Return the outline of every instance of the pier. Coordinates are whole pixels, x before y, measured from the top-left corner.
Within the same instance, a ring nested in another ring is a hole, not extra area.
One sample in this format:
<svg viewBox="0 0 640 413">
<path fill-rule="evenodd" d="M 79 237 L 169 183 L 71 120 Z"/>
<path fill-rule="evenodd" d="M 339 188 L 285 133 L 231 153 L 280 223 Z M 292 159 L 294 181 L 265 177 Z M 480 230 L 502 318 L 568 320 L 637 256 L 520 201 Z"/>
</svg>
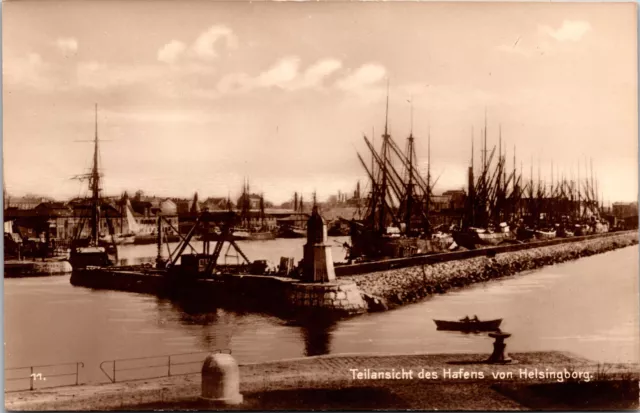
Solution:
<svg viewBox="0 0 640 413">
<path fill-rule="evenodd" d="M 509 245 L 466 251 L 335 266 L 335 278 L 327 277 L 315 283 L 291 277 L 257 274 L 220 274 L 209 278 L 188 280 L 177 277 L 169 277 L 152 268 L 138 269 L 134 267 L 86 269 L 72 273 L 71 283 L 80 286 L 152 294 L 163 296 L 187 295 L 199 299 L 232 304 L 242 297 L 243 304 L 260 309 L 289 313 L 301 308 L 314 312 L 326 312 L 341 316 L 357 314 L 367 310 L 374 311 L 387 308 L 386 305 L 372 306 L 363 298 L 378 297 L 386 304 L 399 305 L 474 283 L 511 275 L 523 271 L 637 244 L 639 235 L 634 231 L 626 231 Z"/>
</svg>

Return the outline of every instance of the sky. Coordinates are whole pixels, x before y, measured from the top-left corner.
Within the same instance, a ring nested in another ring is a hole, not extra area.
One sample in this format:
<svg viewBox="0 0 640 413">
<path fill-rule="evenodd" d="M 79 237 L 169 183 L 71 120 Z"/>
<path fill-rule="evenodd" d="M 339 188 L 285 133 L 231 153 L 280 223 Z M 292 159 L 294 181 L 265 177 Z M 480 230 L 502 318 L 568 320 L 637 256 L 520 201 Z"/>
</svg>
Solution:
<svg viewBox="0 0 640 413">
<path fill-rule="evenodd" d="M 296 190 L 309 197 L 316 190 L 320 200 L 339 191 L 353 191 L 358 180 L 365 184 L 367 176 L 357 157 L 358 152 L 369 160 L 363 134 L 380 142 L 385 123 L 385 99 L 389 90 L 388 127 L 393 139 L 403 148 L 412 129 L 420 168 L 427 173 L 427 136 L 431 136 L 431 174 L 438 178 L 434 192 L 465 188 L 473 135 L 478 161 L 480 132 L 486 117 L 488 145 L 497 145 L 500 133 L 511 169 L 515 147 L 517 167 L 528 177 L 531 165 L 548 181 L 553 164 L 554 175 L 577 178 L 591 161 L 605 201 L 635 201 L 638 197 L 637 77 L 636 4 L 514 3 L 293 2 L 117 1 L 15 1 L 3 3 L 3 141 L 5 186 L 12 196 L 34 193 L 62 199 L 86 193 L 86 184 L 70 178 L 88 171 L 91 159 L 94 130 L 94 104 L 98 105 L 98 129 L 104 193 L 110 195 L 141 189 L 149 195 L 185 197 L 238 196 L 246 177 L 252 189 L 274 202 L 288 201 Z"/>
</svg>

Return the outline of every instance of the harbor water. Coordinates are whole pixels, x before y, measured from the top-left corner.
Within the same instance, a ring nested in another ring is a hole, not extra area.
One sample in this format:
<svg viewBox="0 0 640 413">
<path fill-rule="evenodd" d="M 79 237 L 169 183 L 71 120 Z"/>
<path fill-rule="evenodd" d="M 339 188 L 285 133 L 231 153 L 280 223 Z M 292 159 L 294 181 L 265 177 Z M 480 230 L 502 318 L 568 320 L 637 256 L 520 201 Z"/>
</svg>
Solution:
<svg viewBox="0 0 640 413">
<path fill-rule="evenodd" d="M 638 321 L 638 245 L 468 287 L 387 312 L 367 314 L 335 323 L 327 321 L 295 323 L 266 314 L 240 312 L 230 308 L 216 308 L 216 302 L 171 301 L 148 295 L 74 287 L 66 276 L 4 280 L 5 308 L 5 368 L 81 361 L 85 364 L 80 374 L 80 382 L 108 382 L 98 365 L 107 360 L 229 349 L 240 363 L 273 360 L 331 353 L 490 353 L 493 341 L 484 334 L 467 334 L 437 331 L 433 319 L 455 320 L 468 315 L 484 319 L 503 318 L 502 329 L 513 334 L 507 342 L 509 352 L 555 350 L 566 351 L 600 362 L 639 362 Z M 241 243 L 251 259 L 265 258 L 277 262 L 282 255 L 301 259 L 303 239 Z M 155 246 L 129 246 L 123 250 L 129 257 L 155 255 Z M 332 239 L 334 260 L 343 260 L 342 238 Z"/>
</svg>

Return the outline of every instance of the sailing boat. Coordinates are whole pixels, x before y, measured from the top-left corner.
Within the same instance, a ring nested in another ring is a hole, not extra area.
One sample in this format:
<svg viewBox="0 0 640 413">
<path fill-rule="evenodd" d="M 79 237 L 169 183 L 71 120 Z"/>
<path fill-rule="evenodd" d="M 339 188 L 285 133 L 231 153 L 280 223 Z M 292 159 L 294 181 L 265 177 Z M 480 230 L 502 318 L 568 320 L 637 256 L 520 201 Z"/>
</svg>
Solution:
<svg viewBox="0 0 640 413">
<path fill-rule="evenodd" d="M 270 240 L 275 239 L 275 234 L 267 228 L 264 201 L 264 196 L 260 194 L 260 227 L 252 227 L 251 222 L 251 207 L 249 187 L 248 182 L 245 182 L 241 198 L 241 204 L 240 219 L 242 223 L 242 227 L 235 229 L 232 235 L 235 240 Z"/>
<path fill-rule="evenodd" d="M 100 239 L 99 232 L 102 202 L 100 196 L 101 187 L 100 184 L 100 175 L 98 167 L 99 141 L 98 137 L 97 116 L 97 103 L 95 109 L 95 127 L 93 163 L 92 168 L 90 173 L 76 177 L 78 180 L 88 180 L 91 193 L 89 200 L 90 214 L 89 218 L 90 224 L 90 233 L 88 238 L 81 238 L 84 221 L 76 228 L 76 235 L 71 243 L 70 262 L 74 270 L 90 267 L 100 267 L 113 265 L 117 258 L 117 248 L 114 242 L 109 243 Z M 107 218 L 107 225 L 111 234 L 114 233 L 112 223 Z"/>
<path fill-rule="evenodd" d="M 294 215 L 289 218 L 279 220 L 279 227 L 277 237 L 280 238 L 306 238 L 307 234 L 304 227 L 307 217 L 303 210 L 304 204 L 302 194 L 298 199 L 298 193 L 295 192 L 293 201 Z"/>
<path fill-rule="evenodd" d="M 136 241 L 136 236 L 140 231 L 140 226 L 135 219 L 132 212 L 132 208 L 129 199 L 127 199 L 124 208 L 126 217 L 127 227 L 129 231 L 125 233 L 113 234 L 106 234 L 101 237 L 101 241 L 106 242 L 111 242 L 118 245 L 132 244 Z"/>
<path fill-rule="evenodd" d="M 260 214 L 261 226 L 254 230 L 249 232 L 249 239 L 254 240 L 272 240 L 276 238 L 275 233 L 269 230 L 266 224 L 266 218 L 264 200 L 264 196 L 262 193 L 260 196 Z"/>
</svg>

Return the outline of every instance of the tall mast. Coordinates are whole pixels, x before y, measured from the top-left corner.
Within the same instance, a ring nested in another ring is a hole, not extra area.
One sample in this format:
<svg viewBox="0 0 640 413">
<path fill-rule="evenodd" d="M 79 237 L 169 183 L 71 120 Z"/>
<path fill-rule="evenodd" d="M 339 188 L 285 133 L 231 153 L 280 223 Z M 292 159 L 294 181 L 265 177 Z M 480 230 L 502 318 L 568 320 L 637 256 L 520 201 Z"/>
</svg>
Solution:
<svg viewBox="0 0 640 413">
<path fill-rule="evenodd" d="M 496 200 L 497 200 L 496 205 L 495 217 L 497 217 L 497 220 L 500 221 L 500 217 L 502 210 L 503 205 L 502 204 L 503 199 L 502 198 L 503 184 L 502 180 L 503 170 L 503 164 L 502 143 L 501 124 L 499 124 L 499 135 L 498 166 L 497 171 Z"/>
<path fill-rule="evenodd" d="M 516 173 L 516 147 L 514 144 L 513 161 L 513 174 L 512 178 L 513 182 L 512 186 L 511 205 L 510 210 L 514 217 L 518 214 L 517 207 L 517 203 L 519 203 L 519 198 L 520 198 L 518 185 L 518 181 Z"/>
<path fill-rule="evenodd" d="M 471 227 L 475 226 L 475 210 L 476 206 L 475 193 L 474 165 L 474 129 L 472 125 L 471 132 L 471 154 L 470 165 L 468 169 L 468 194 L 467 213 L 469 214 L 469 218 L 467 220 L 466 225 Z"/>
<path fill-rule="evenodd" d="M 516 173 L 516 147 L 514 144 L 513 163 L 513 190 L 515 193 L 517 184 Z"/>
<path fill-rule="evenodd" d="M 96 102 L 95 107 L 95 124 L 94 147 L 93 165 L 91 175 L 92 206 L 91 227 L 91 241 L 97 244 L 98 240 L 99 225 L 100 219 L 100 208 L 99 204 L 100 196 L 100 178 L 98 166 L 99 152 L 97 114 L 98 106 Z"/>
<path fill-rule="evenodd" d="M 581 182 L 580 163 L 580 159 L 578 159 L 578 174 L 577 179 L 578 185 L 577 183 L 578 191 L 577 195 L 578 201 L 578 216 L 580 219 L 582 215 L 581 202 Z"/>
<path fill-rule="evenodd" d="M 387 173 L 388 149 L 388 143 L 389 137 L 388 130 L 388 120 L 389 98 L 389 81 L 387 81 L 387 95 L 386 99 L 385 122 L 384 134 L 382 136 L 383 139 L 381 155 L 382 161 L 382 184 L 380 190 L 380 197 L 379 226 L 379 230 L 384 233 L 386 226 L 386 200 L 388 180 Z"/>
<path fill-rule="evenodd" d="M 593 169 L 593 161 L 591 157 L 590 159 L 590 170 L 591 174 L 590 185 L 590 203 L 592 204 L 594 201 L 597 202 L 596 197 L 594 193 L 594 188 Z"/>
<path fill-rule="evenodd" d="M 260 198 L 260 205 L 261 223 L 261 224 L 264 229 L 265 223 L 265 210 L 264 199 L 264 195 L 265 194 L 261 193 Z"/>
<path fill-rule="evenodd" d="M 430 199 L 432 194 L 431 181 L 431 150 L 430 125 L 428 131 L 428 143 L 427 160 L 428 164 L 427 177 L 427 183 L 426 206 L 426 213 L 428 217 L 430 209 Z M 430 232 L 430 230 L 432 229 L 428 228 Z M 428 226 L 428 221 L 427 224 Z"/>
<path fill-rule="evenodd" d="M 485 107 L 484 127 L 484 141 L 483 162 L 483 171 L 486 171 L 487 165 L 487 112 Z"/>
<path fill-rule="evenodd" d="M 486 227 L 488 224 L 488 184 L 487 180 L 488 176 L 488 170 L 487 160 L 488 156 L 487 141 L 487 110 L 485 106 L 484 128 L 483 132 L 484 136 L 483 155 L 482 182 L 482 191 L 481 195 L 482 211 L 481 219 L 482 221 L 482 225 Z"/>
<path fill-rule="evenodd" d="M 413 171 L 414 149 L 414 138 L 412 133 L 413 129 L 413 102 L 411 99 L 411 119 L 410 134 L 408 138 L 408 146 L 407 150 L 408 162 L 407 168 L 408 170 L 408 181 L 406 191 L 406 213 L 405 220 L 406 230 L 405 228 L 406 233 L 410 233 L 411 227 L 413 196 Z"/>
<path fill-rule="evenodd" d="M 471 167 L 473 171 L 474 163 L 474 129 L 472 125 L 471 134 Z"/>
<path fill-rule="evenodd" d="M 371 165 L 371 174 L 374 178 L 376 176 L 375 171 L 375 155 L 372 150 Z M 372 127 L 372 146 L 375 151 L 375 129 L 376 128 Z M 372 181 L 372 190 L 373 192 L 373 187 L 376 183 Z"/>
</svg>

